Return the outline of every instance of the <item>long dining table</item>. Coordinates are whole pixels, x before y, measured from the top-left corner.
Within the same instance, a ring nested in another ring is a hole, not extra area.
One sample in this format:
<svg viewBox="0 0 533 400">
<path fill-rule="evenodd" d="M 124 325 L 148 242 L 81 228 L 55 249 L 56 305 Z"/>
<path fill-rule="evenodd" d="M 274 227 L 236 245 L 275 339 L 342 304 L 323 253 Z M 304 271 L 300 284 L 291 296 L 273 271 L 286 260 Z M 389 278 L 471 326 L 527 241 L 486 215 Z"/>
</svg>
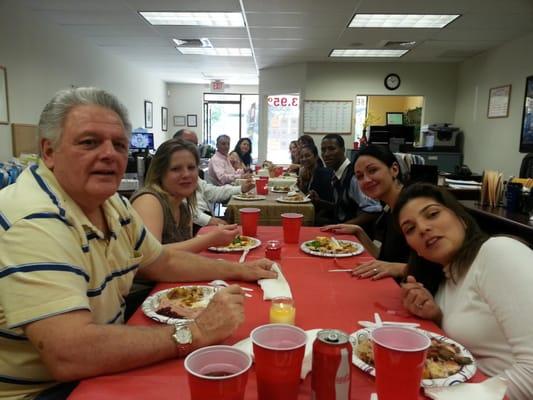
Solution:
<svg viewBox="0 0 533 400">
<path fill-rule="evenodd" d="M 361 320 L 373 320 L 375 312 L 379 312 L 383 320 L 392 321 L 417 322 L 426 330 L 442 333 L 439 327 L 430 321 L 421 320 L 407 313 L 401 303 L 400 288 L 393 279 L 370 280 L 353 278 L 349 272 L 328 272 L 328 269 L 349 268 L 373 258 L 366 251 L 357 256 L 334 259 L 308 255 L 300 249 L 300 244 L 283 244 L 281 258 L 278 262 L 290 286 L 296 307 L 296 325 L 305 330 L 317 328 L 332 328 L 351 333 L 361 328 L 357 322 Z M 171 359 L 166 361 L 120 373 L 82 380 L 69 398 L 74 400 L 93 399 L 103 400 L 118 399 L 190 399 L 187 376 L 182 359 Z M 245 298 L 245 322 L 223 343 L 230 345 L 248 337 L 252 329 L 269 322 L 269 301 L 265 301 L 260 286 L 253 282 L 237 282 L 242 286 L 254 289 L 251 298 Z M 375 378 L 352 365 L 351 400 L 368 400 L 375 387 Z M 258 226 L 257 237 L 263 244 L 249 253 L 248 260 L 265 257 L 265 241 L 282 238 L 282 228 L 273 226 Z M 145 316 L 140 307 L 128 322 L 128 325 L 154 326 L 158 323 Z M 245 400 L 257 399 L 256 376 L 252 366 L 246 389 Z M 311 373 L 301 382 L 298 399 L 311 399 Z M 318 228 L 303 227 L 300 234 L 300 242 L 311 240 L 322 234 Z M 238 261 L 241 253 L 217 253 L 206 251 L 201 254 L 210 257 Z M 154 292 L 179 285 L 175 283 L 161 283 L 154 288 Z M 476 383 L 486 378 L 478 371 L 470 381 Z M 337 239 L 355 240 L 351 236 L 337 235 Z M 419 399 L 427 399 L 420 390 Z"/>
</svg>

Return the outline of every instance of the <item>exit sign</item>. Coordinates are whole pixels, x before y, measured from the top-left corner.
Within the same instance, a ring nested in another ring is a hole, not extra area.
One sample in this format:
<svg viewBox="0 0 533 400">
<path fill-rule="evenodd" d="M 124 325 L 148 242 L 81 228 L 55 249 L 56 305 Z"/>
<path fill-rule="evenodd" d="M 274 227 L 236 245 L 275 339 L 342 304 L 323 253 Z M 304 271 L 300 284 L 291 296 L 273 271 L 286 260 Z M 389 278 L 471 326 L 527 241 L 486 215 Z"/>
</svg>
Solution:
<svg viewBox="0 0 533 400">
<path fill-rule="evenodd" d="M 215 92 L 220 92 L 224 91 L 224 81 L 220 80 L 215 80 L 211 81 L 211 90 Z"/>
</svg>

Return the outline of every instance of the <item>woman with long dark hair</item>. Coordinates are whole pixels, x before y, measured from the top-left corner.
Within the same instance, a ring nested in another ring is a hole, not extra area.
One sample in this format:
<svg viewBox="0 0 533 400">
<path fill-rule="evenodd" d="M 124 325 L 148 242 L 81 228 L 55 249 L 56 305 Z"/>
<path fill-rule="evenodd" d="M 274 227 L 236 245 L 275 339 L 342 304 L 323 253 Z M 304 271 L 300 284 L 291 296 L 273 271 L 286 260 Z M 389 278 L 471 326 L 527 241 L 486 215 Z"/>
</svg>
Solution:
<svg viewBox="0 0 533 400">
<path fill-rule="evenodd" d="M 472 352 L 481 371 L 487 375 L 506 377 L 508 388 L 507 395 L 512 400 L 533 399 L 533 315 L 531 311 L 533 300 L 530 293 L 533 283 L 533 251 L 520 241 L 504 236 L 489 238 L 478 226 L 475 221 L 450 193 L 430 184 L 415 184 L 402 191 L 394 210 L 394 219 L 414 252 L 413 259 L 414 265 L 422 257 L 441 266 L 445 277 L 434 297 L 426 288 L 409 275 L 407 284 L 402 285 L 403 304 L 412 313 L 422 318 L 433 320 L 443 328 L 447 335 L 461 343 Z"/>
<path fill-rule="evenodd" d="M 318 150 L 314 144 L 306 144 L 300 150 L 300 161 L 301 165 L 297 185 L 301 192 L 308 194 L 312 189 L 318 194 L 321 199 L 328 201 L 333 201 L 331 186 L 332 172 L 328 169 L 318 165 Z"/>
<path fill-rule="evenodd" d="M 250 138 L 240 138 L 237 143 L 233 151 L 238 154 L 242 162 L 246 168 L 250 168 L 252 161 L 252 144 Z"/>
</svg>

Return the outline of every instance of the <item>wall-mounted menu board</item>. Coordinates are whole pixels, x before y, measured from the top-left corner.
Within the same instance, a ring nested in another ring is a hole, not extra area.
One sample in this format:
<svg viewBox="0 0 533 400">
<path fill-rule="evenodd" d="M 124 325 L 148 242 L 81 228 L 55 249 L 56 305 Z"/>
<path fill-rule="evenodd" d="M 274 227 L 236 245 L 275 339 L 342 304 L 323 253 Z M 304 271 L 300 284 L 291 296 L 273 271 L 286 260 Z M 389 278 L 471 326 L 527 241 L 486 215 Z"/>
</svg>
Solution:
<svg viewBox="0 0 533 400">
<path fill-rule="evenodd" d="M 304 133 L 315 134 L 319 133 L 322 134 L 334 133 L 341 134 L 351 134 L 352 128 L 352 113 L 353 101 L 337 101 L 315 100 L 306 100 L 304 103 Z"/>
</svg>

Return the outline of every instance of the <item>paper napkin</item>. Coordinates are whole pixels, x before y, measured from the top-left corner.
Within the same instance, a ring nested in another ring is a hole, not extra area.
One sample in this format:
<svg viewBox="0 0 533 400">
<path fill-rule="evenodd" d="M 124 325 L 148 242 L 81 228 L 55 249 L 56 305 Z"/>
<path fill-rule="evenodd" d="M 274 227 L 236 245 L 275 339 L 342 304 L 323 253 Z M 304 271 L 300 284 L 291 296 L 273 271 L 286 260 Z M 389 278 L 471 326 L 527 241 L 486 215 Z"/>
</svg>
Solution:
<svg viewBox="0 0 533 400">
<path fill-rule="evenodd" d="M 301 375 L 301 379 L 305 379 L 305 378 L 312 368 L 312 352 L 313 344 L 317 334 L 321 329 L 312 329 L 306 331 L 307 338 L 304 357 L 302 364 Z M 233 346 L 249 354 L 254 358 L 253 351 L 253 346 L 251 338 L 246 338 L 235 344 Z"/>
<path fill-rule="evenodd" d="M 272 266 L 272 270 L 277 272 L 278 275 L 276 279 L 271 278 L 258 280 L 258 282 L 264 292 L 263 297 L 264 300 L 269 300 L 275 297 L 287 297 L 292 298 L 292 294 L 288 283 L 284 277 L 280 267 L 278 264 L 274 263 Z"/>
<path fill-rule="evenodd" d="M 425 388 L 425 394 L 430 398 L 436 400 L 500 400 L 504 397 L 507 387 L 505 378 L 493 377 L 480 383 L 463 383 L 446 387 L 441 387 Z"/>
</svg>

